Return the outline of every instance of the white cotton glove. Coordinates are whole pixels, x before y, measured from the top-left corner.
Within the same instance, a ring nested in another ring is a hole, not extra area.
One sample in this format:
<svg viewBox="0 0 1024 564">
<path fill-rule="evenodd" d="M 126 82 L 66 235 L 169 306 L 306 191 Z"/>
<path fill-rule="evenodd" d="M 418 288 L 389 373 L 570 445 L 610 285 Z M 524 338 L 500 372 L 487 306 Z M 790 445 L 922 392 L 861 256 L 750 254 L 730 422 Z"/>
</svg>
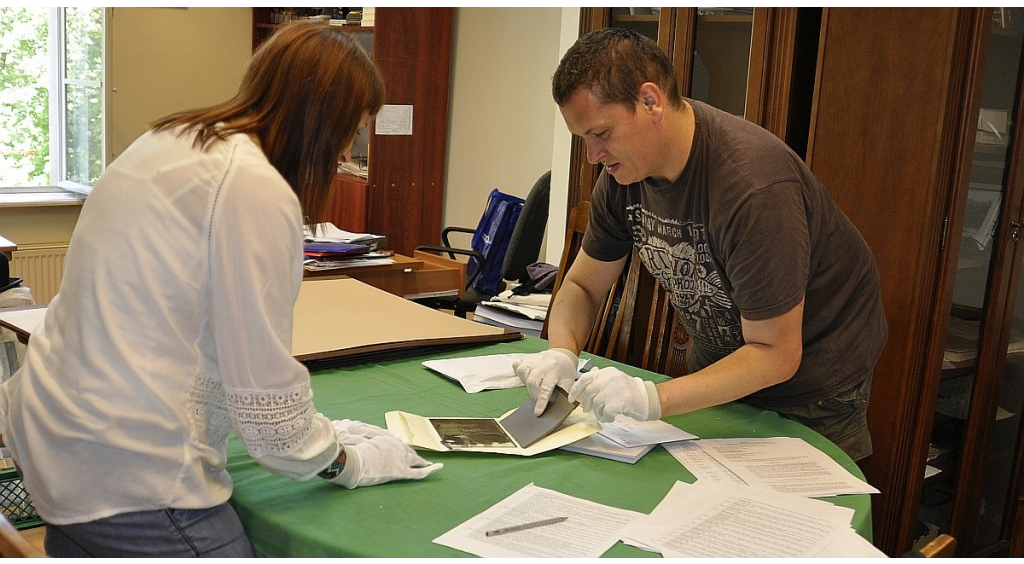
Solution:
<svg viewBox="0 0 1024 564">
<path fill-rule="evenodd" d="M 568 396 L 570 402 L 579 401 L 584 411 L 591 412 L 604 424 L 613 421 L 617 415 L 621 414 L 639 421 L 658 420 L 661 416 L 660 400 L 654 383 L 630 376 L 613 367 L 593 369 L 583 374 L 570 390 Z"/>
<path fill-rule="evenodd" d="M 379 427 L 354 421 L 332 421 L 339 441 L 346 453 L 345 467 L 339 475 L 330 481 L 350 489 L 375 485 L 395 480 L 419 480 L 443 468 L 443 464 L 430 462 L 422 458 L 399 438 L 388 431 Z"/>
<path fill-rule="evenodd" d="M 340 444 L 342 436 L 359 437 L 367 439 L 377 436 L 391 434 L 388 430 L 374 425 L 352 420 L 344 419 L 342 420 L 332 420 L 332 425 L 339 439 Z"/>
<path fill-rule="evenodd" d="M 552 348 L 539 353 L 530 354 L 515 360 L 512 365 L 517 376 L 527 387 L 530 397 L 535 400 L 535 415 L 540 416 L 547 406 L 551 395 L 556 386 L 568 391 L 575 381 L 578 370 L 578 356 L 565 348 Z"/>
</svg>

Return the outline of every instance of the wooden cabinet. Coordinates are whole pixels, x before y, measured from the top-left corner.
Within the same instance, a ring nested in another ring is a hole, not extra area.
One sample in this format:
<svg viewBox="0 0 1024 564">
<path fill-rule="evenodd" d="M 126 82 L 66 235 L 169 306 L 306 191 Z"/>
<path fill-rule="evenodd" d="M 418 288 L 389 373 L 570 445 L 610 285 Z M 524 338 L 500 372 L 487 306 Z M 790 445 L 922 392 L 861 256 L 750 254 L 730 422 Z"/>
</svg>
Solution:
<svg viewBox="0 0 1024 564">
<path fill-rule="evenodd" d="M 869 244 L 878 263 L 890 334 L 874 376 L 869 415 L 875 453 L 860 463 L 870 483 L 882 491 L 873 500 L 874 544 L 894 557 L 938 532 L 956 537 L 958 556 L 1006 556 L 1018 516 L 1017 502 L 1024 492 L 1024 449 L 1021 445 L 1024 396 L 1024 285 L 1020 281 L 1024 249 L 1024 171 L 1019 140 L 1024 133 L 1020 92 L 1023 14 L 1019 9 L 963 8 L 757 8 L 752 11 L 744 116 L 776 134 L 802 155 Z M 694 96 L 698 34 L 719 16 L 691 8 L 663 8 L 641 20 L 612 8 L 583 9 L 582 33 L 599 26 L 639 26 L 672 57 L 685 95 Z M 570 207 L 589 196 L 598 168 L 587 163 L 581 141 L 575 140 L 570 175 Z"/>
<path fill-rule="evenodd" d="M 1024 409 L 1024 367 L 1020 363 L 1022 308 L 1018 295 L 1022 251 L 1019 243 L 1024 185 L 1020 162 L 1021 33 L 991 8 L 873 9 L 825 8 L 822 19 L 817 81 L 807 154 L 812 169 L 859 228 L 873 250 L 880 269 L 890 338 L 874 376 L 869 416 L 876 453 L 861 463 L 867 478 L 883 492 L 874 498 L 875 543 L 893 557 L 922 539 L 941 531 L 956 537 L 959 556 L 1006 555 L 1021 483 L 1021 414 Z"/>
<path fill-rule="evenodd" d="M 355 232 L 369 232 L 386 235 L 389 249 L 411 257 L 416 246 L 423 244 L 439 244 L 444 196 L 444 178 L 453 13 L 452 8 L 379 8 L 374 9 L 374 27 L 342 26 L 347 31 L 369 35 L 362 43 L 372 45 L 370 52 L 383 73 L 387 93 L 384 114 L 411 116 L 411 132 L 381 134 L 372 124 L 368 135 L 365 177 L 339 172 L 335 182 L 335 196 L 331 204 L 333 220 L 338 227 Z M 274 27 L 270 20 L 271 8 L 254 8 L 254 47 L 266 29 Z"/>
</svg>

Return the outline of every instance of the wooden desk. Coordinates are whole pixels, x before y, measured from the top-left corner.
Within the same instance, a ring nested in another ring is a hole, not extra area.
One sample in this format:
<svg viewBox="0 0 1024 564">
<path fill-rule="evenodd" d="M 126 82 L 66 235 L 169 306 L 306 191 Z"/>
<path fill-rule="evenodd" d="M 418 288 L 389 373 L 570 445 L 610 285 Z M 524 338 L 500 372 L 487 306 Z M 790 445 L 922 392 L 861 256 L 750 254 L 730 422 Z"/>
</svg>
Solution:
<svg viewBox="0 0 1024 564">
<path fill-rule="evenodd" d="M 31 334 L 42 320 L 45 315 L 46 309 L 46 305 L 42 304 L 6 308 L 0 308 L 0 328 L 4 328 L 13 332 L 21 343 L 27 344 Z"/>
<path fill-rule="evenodd" d="M 0 235 L 0 252 L 7 256 L 8 260 L 12 260 L 12 253 L 17 250 L 17 244 L 7 239 Z"/>
<path fill-rule="evenodd" d="M 410 299 L 449 295 L 456 295 L 460 297 L 464 296 L 465 263 L 421 251 L 415 251 L 412 258 L 397 254 L 392 256 L 393 264 L 386 264 L 352 267 L 331 270 L 305 271 L 305 278 L 334 278 L 345 276 L 353 278 L 396 295 Z"/>
</svg>

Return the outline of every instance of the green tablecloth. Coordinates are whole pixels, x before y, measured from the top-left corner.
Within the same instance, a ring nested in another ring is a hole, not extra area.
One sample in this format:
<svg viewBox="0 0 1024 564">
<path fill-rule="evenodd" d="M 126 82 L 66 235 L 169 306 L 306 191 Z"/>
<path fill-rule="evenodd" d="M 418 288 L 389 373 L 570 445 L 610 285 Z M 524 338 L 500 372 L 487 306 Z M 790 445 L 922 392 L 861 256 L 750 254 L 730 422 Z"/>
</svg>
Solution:
<svg viewBox="0 0 1024 564">
<path fill-rule="evenodd" d="M 422 481 L 400 482 L 350 490 L 316 479 L 301 483 L 266 472 L 248 456 L 240 442 L 233 437 L 230 445 L 228 467 L 235 483 L 232 500 L 259 557 L 446 557 L 471 555 L 431 542 L 437 537 L 530 483 L 598 503 L 649 513 L 677 481 L 694 482 L 694 477 L 662 447 L 655 448 L 634 465 L 557 450 L 530 457 L 486 453 L 422 452 L 426 459 L 446 465 L 443 469 Z M 546 347 L 543 340 L 529 337 L 521 341 L 484 346 L 452 352 L 315 372 L 312 376 L 315 405 L 331 419 L 354 419 L 384 427 L 384 412 L 398 410 L 425 416 L 498 417 L 526 400 L 525 388 L 466 393 L 460 385 L 421 366 L 423 359 L 537 351 Z M 859 478 L 864 475 L 848 456 L 826 439 L 802 425 L 748 404 L 735 403 L 680 416 L 669 417 L 664 420 L 703 438 L 791 436 L 802 438 L 824 451 Z M 870 496 L 850 495 L 827 499 L 855 510 L 854 527 L 864 537 L 871 539 Z M 666 377 L 601 359 L 595 359 L 595 366 L 615 365 L 634 375 L 658 381 Z M 619 543 L 607 552 L 605 556 L 659 556 Z"/>
</svg>

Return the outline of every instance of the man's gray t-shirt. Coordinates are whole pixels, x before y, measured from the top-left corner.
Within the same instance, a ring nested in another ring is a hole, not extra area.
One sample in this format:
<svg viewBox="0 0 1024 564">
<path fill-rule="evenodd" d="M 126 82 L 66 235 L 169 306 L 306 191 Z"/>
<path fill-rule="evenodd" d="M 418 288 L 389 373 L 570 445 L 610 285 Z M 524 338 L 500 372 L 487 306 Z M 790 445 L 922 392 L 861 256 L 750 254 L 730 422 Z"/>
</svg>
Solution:
<svg viewBox="0 0 1024 564">
<path fill-rule="evenodd" d="M 696 127 L 690 158 L 680 178 L 670 185 L 657 185 L 649 180 L 624 186 L 602 171 L 593 192 L 591 217 L 582 248 L 593 258 L 604 261 L 620 259 L 636 246 L 644 266 L 664 285 L 692 340 L 691 372 L 708 366 L 744 345 L 739 316 L 752 320 L 769 319 L 788 312 L 805 297 L 802 364 L 791 380 L 759 391 L 745 399 L 766 408 L 793 407 L 828 398 L 870 377 L 887 337 L 877 268 L 867 243 L 798 156 L 775 136 L 754 124 L 695 100 L 687 100 L 694 110 Z"/>
</svg>

